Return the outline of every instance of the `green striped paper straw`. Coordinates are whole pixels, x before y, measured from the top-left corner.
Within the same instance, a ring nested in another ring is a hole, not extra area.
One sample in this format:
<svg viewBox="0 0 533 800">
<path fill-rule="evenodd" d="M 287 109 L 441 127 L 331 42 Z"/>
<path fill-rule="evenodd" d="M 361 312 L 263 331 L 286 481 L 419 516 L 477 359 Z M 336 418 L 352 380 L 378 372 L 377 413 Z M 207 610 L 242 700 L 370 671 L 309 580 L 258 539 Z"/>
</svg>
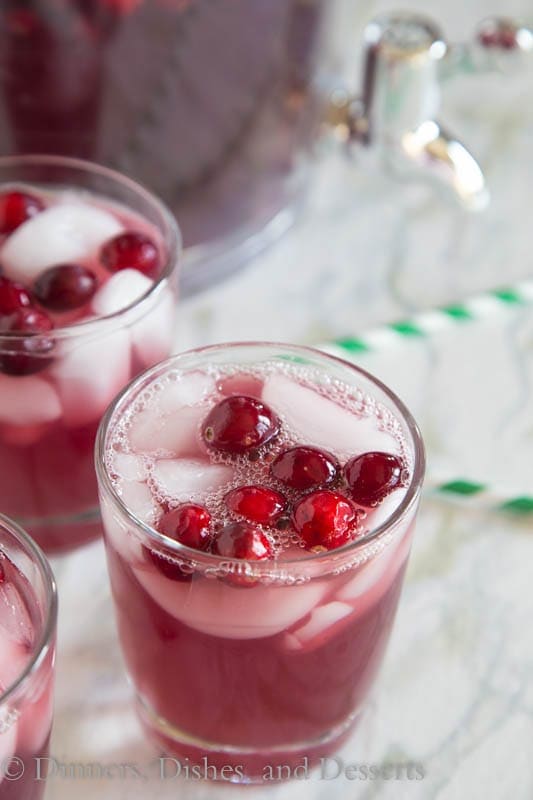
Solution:
<svg viewBox="0 0 533 800">
<path fill-rule="evenodd" d="M 408 319 L 383 325 L 352 337 L 338 338 L 321 349 L 344 358 L 388 349 L 406 339 L 429 338 L 441 332 L 476 321 L 493 318 L 510 310 L 533 305 L 533 281 L 527 280 L 510 286 L 488 291 L 459 303 L 417 313 Z M 430 496 L 466 503 L 482 510 L 489 510 L 521 516 L 533 515 L 533 495 L 505 490 L 485 482 L 479 482 L 459 476 L 448 480 L 437 480 L 430 476 L 426 484 L 426 490 Z"/>
<path fill-rule="evenodd" d="M 440 482 L 432 481 L 431 477 L 425 487 L 428 493 L 440 498 L 464 503 L 470 505 L 474 504 L 477 509 L 511 514 L 518 517 L 525 517 L 533 514 L 533 494 L 523 494 L 498 488 L 487 483 L 476 482 L 463 478 L 456 478 L 452 480 Z"/>
<path fill-rule="evenodd" d="M 533 304 L 533 281 L 523 281 L 512 286 L 488 291 L 459 303 L 417 313 L 408 319 L 383 325 L 353 337 L 338 338 L 326 346 L 328 350 L 339 348 L 343 356 L 375 351 L 388 347 L 399 341 L 411 338 L 430 337 L 442 331 L 472 322 L 494 317 L 496 314 L 507 313 L 510 309 Z"/>
</svg>

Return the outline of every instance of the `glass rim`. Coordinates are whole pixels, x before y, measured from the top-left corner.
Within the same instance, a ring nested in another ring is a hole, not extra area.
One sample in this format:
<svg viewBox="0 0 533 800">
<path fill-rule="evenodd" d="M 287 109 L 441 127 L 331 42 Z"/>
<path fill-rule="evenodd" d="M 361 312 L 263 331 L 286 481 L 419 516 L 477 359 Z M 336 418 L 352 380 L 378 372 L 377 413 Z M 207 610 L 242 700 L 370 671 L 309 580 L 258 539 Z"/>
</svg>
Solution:
<svg viewBox="0 0 533 800">
<path fill-rule="evenodd" d="M 83 171 L 123 185 L 137 195 L 145 199 L 160 215 L 166 227 L 165 238 L 170 238 L 170 244 L 162 272 L 145 293 L 125 307 L 109 314 L 60 326 L 53 329 L 46 335 L 55 340 L 63 340 L 85 335 L 94 328 L 113 328 L 121 324 L 124 317 L 150 300 L 159 293 L 176 268 L 182 252 L 183 244 L 181 230 L 173 214 L 163 201 L 143 185 L 118 171 L 100 164 L 86 160 L 57 155 L 35 154 L 0 156 L 0 169 L 11 166 L 32 166 L 47 165 Z M 0 342 L 5 344 L 28 338 L 28 332 L 1 332 Z M 23 180 L 12 180 L 11 184 L 25 184 Z"/>
<path fill-rule="evenodd" d="M 0 534 L 3 529 L 7 530 L 23 548 L 25 553 L 31 558 L 32 563 L 36 564 L 43 580 L 47 600 L 42 634 L 36 644 L 34 652 L 25 667 L 15 681 L 6 688 L 0 695 L 0 706 L 16 694 L 19 690 L 38 670 L 46 658 L 52 646 L 57 625 L 58 605 L 58 594 L 56 581 L 50 563 L 41 549 L 25 530 L 10 518 L 0 512 Z"/>
<path fill-rule="evenodd" d="M 382 538 L 416 507 L 420 494 L 425 472 L 425 449 L 419 428 L 410 411 L 392 390 L 366 370 L 344 359 L 310 346 L 264 341 L 233 341 L 198 347 L 176 354 L 144 371 L 126 386 L 111 403 L 100 422 L 95 445 L 95 466 L 99 484 L 103 486 L 120 513 L 157 547 L 167 551 L 173 556 L 208 566 L 247 564 L 256 576 L 286 572 L 297 572 L 310 565 L 338 562 L 344 563 L 349 555 L 358 553 L 372 543 Z M 233 559 L 210 553 L 201 552 L 180 543 L 161 533 L 135 516 L 118 495 L 106 469 L 104 457 L 107 437 L 114 416 L 121 406 L 127 404 L 129 397 L 143 384 L 148 385 L 151 378 L 166 369 L 179 368 L 179 361 L 192 356 L 230 350 L 237 347 L 276 348 L 286 351 L 292 351 L 297 355 L 309 355 L 337 363 L 368 380 L 391 400 L 407 428 L 413 443 L 413 466 L 407 491 L 399 504 L 385 520 L 363 536 L 338 548 L 318 553 L 311 552 L 296 559 L 253 561 L 242 559 Z"/>
</svg>

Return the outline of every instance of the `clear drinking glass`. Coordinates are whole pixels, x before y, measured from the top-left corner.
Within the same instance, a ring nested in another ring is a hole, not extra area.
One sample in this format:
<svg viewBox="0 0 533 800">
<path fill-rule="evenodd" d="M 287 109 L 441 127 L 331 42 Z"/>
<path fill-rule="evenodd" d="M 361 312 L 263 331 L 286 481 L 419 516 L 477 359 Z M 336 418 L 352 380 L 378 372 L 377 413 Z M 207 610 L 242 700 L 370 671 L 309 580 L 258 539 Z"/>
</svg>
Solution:
<svg viewBox="0 0 533 800">
<path fill-rule="evenodd" d="M 53 713 L 53 690 L 57 613 L 57 598 L 55 582 L 49 565 L 41 551 L 24 531 L 4 516 L 0 514 L 0 797 L 4 800 L 41 800 L 45 789 L 46 763 L 48 752 Z"/>
<path fill-rule="evenodd" d="M 323 0 L 122 0 L 25 0 L 24 4 L 7 2 L 0 7 L 0 150 L 7 154 L 42 152 L 91 159 L 125 172 L 161 196 L 180 220 L 187 251 L 186 287 L 207 286 L 287 228 L 307 180 L 309 150 L 319 128 L 319 54 L 323 23 L 331 2 Z"/>
<path fill-rule="evenodd" d="M 381 663 L 396 610 L 411 543 L 424 468 L 423 446 L 414 420 L 398 398 L 379 381 L 353 365 L 310 348 L 262 343 L 233 344 L 203 348 L 173 357 L 137 378 L 118 398 L 103 418 L 97 442 L 96 462 L 108 560 L 121 644 L 136 692 L 139 715 L 150 736 L 171 755 L 210 767 L 207 776 L 243 782 L 261 781 L 265 766 L 291 768 L 307 756 L 310 762 L 337 750 L 357 719 Z M 186 500 L 198 480 L 207 503 L 219 503 L 221 486 L 208 487 L 210 474 L 220 483 L 221 468 L 240 470 L 240 482 L 256 484 L 258 473 L 268 477 L 269 452 L 207 467 L 208 452 L 198 445 L 199 419 L 207 414 L 210 392 L 215 396 L 241 394 L 263 398 L 278 415 L 283 427 L 334 453 L 351 442 L 366 452 L 385 442 L 402 448 L 409 468 L 400 492 L 367 511 L 368 527 L 355 540 L 337 549 L 308 551 L 295 547 L 273 560 L 242 560 L 193 549 L 158 531 L 158 514 Z M 161 463 L 180 501 L 174 504 L 163 498 Z M 340 385 L 351 410 L 337 404 Z M 169 460 L 171 449 L 182 449 L 183 457 Z M 156 456 L 142 456 L 152 446 Z"/>
<path fill-rule="evenodd" d="M 171 213 L 152 194 L 124 176 L 94 164 L 55 156 L 0 157 L 0 190 L 6 187 L 30 187 L 38 192 L 69 191 L 73 198 L 96 198 L 102 207 L 107 203 L 127 213 L 132 212 L 157 231 L 164 255 L 162 271 L 149 290 L 119 311 L 58 326 L 46 335 L 47 346 L 45 354 L 35 352 L 32 358 L 44 360 L 42 366 L 30 375 L 12 375 L 3 370 L 2 363 L 31 341 L 26 333 L 0 333 L 0 509 L 24 526 L 46 552 L 66 551 L 99 535 L 101 531 L 93 459 L 94 440 L 101 416 L 115 394 L 142 370 L 168 356 L 172 349 L 180 246 L 180 235 Z"/>
</svg>

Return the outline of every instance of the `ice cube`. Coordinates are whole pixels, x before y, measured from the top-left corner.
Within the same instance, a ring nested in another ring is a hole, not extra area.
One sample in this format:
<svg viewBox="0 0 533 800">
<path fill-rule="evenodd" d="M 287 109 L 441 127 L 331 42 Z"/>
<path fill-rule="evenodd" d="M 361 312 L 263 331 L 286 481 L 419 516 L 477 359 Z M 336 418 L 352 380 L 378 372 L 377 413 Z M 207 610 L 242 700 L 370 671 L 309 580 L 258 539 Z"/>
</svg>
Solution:
<svg viewBox="0 0 533 800">
<path fill-rule="evenodd" d="M 142 458 L 131 453 L 120 452 L 116 452 L 113 458 L 112 465 L 116 474 L 128 481 L 144 481 L 147 476 L 147 470 Z"/>
<path fill-rule="evenodd" d="M 275 374 L 268 377 L 264 386 L 262 398 L 273 410 L 282 415 L 291 429 L 301 441 L 332 451 L 340 458 L 344 458 L 370 451 L 384 451 L 390 453 L 399 453 L 399 445 L 393 436 L 378 429 L 376 417 L 359 417 L 314 391 L 299 384 L 283 375 Z"/>
<path fill-rule="evenodd" d="M 43 683 L 38 688 L 37 696 L 32 696 L 32 702 L 26 701 L 23 706 L 22 712 L 17 724 L 19 748 L 23 748 L 24 752 L 35 753 L 41 752 L 49 736 L 52 723 L 54 705 L 53 698 L 52 683 L 49 673 L 41 679 Z"/>
<path fill-rule="evenodd" d="M 202 500 L 208 493 L 220 489 L 232 480 L 235 471 L 229 466 L 214 464 L 198 459 L 162 459 L 156 462 L 153 471 L 153 477 L 160 492 L 170 498 L 181 501 L 194 500 Z"/>
<path fill-rule="evenodd" d="M 138 413 L 133 420 L 132 426 L 129 432 L 129 443 L 137 453 L 155 453 L 160 450 L 179 457 L 196 456 L 202 455 L 206 449 L 199 435 L 200 424 L 206 414 L 206 410 L 200 407 L 188 407 L 181 409 L 179 413 L 158 416 L 152 408 Z"/>
<path fill-rule="evenodd" d="M 0 375 L 0 422 L 20 426 L 33 426 L 54 421 L 60 417 L 62 412 L 60 401 L 56 391 L 46 380 L 35 376 L 16 376 Z"/>
<path fill-rule="evenodd" d="M 150 310 L 132 325 L 131 332 L 132 340 L 135 353 L 144 366 L 150 366 L 168 357 L 173 350 L 176 309 L 176 301 L 170 289 L 163 287 L 161 292 L 154 296 Z"/>
<path fill-rule="evenodd" d="M 115 217 L 106 211 L 89 204 L 70 201 L 53 206 L 36 215 L 23 224 L 10 235 L 1 249 L 0 256 L 6 275 L 14 280 L 31 284 L 40 272 L 50 266 L 84 259 L 91 255 L 110 238 L 121 232 L 124 228 Z"/>
<path fill-rule="evenodd" d="M 130 377 L 130 339 L 127 330 L 117 329 L 108 334 L 79 344 L 73 343 L 70 349 L 61 355 L 50 371 L 57 387 L 63 411 L 64 420 L 69 427 L 81 426 L 98 420 L 110 402 L 122 387 L 127 384 Z"/>
<path fill-rule="evenodd" d="M 398 538 L 385 545 L 383 549 L 360 566 L 355 569 L 353 576 L 348 579 L 336 593 L 337 599 L 350 603 L 361 613 L 370 605 L 375 602 L 388 590 L 409 553 L 413 528 L 405 533 L 397 534 Z"/>
<path fill-rule="evenodd" d="M 148 292 L 153 284 L 151 280 L 135 269 L 125 269 L 116 273 L 98 289 L 92 300 L 92 308 L 97 316 L 103 316 L 110 315 L 134 303 L 141 297 Z"/>
<path fill-rule="evenodd" d="M 9 638 L 27 648 L 33 644 L 34 634 L 34 629 L 28 609 L 23 597 L 17 587 L 9 581 L 5 581 L 0 584 L 0 637 L 3 639 Z"/>
<path fill-rule="evenodd" d="M 316 608 L 312 611 L 309 619 L 296 629 L 287 633 L 284 638 L 284 645 L 286 649 L 298 651 L 302 650 L 309 651 L 321 645 L 332 635 L 338 631 L 338 623 L 353 614 L 353 606 L 337 601 L 333 601 Z"/>
<path fill-rule="evenodd" d="M 15 711 L 6 706 L 0 706 L 0 793 L 2 790 L 2 784 L 6 770 L 4 769 L 9 763 L 16 751 L 18 731 L 18 727 L 15 716 Z"/>
<path fill-rule="evenodd" d="M 337 599 L 352 604 L 352 607 L 362 608 L 361 603 L 361 598 L 370 593 L 372 594 L 371 601 L 380 594 L 388 587 L 390 581 L 386 581 L 386 586 L 379 587 L 380 580 L 383 580 L 390 563 L 390 556 L 386 549 L 384 551 L 371 558 L 366 562 L 355 569 L 353 576 L 344 584 L 336 594 Z M 381 587 L 382 591 L 378 591 Z M 365 609 L 367 604 L 365 601 Z"/>
<path fill-rule="evenodd" d="M 196 406 L 201 404 L 207 396 L 215 392 L 215 382 L 212 377 L 202 372 L 198 371 L 177 376 L 176 380 L 167 382 L 164 387 L 156 396 L 156 408 L 163 413 L 172 413 L 186 406 Z M 203 414 L 207 414 L 207 410 L 203 409 Z"/>
<path fill-rule="evenodd" d="M 142 563 L 143 559 L 142 546 L 140 540 L 132 531 L 132 525 L 122 519 L 107 498 L 101 497 L 101 510 L 104 528 L 106 543 L 114 549 L 128 564 L 137 563 Z"/>
<path fill-rule="evenodd" d="M 365 528 L 369 530 L 375 529 L 387 521 L 391 517 L 393 513 L 399 506 L 407 492 L 407 487 L 401 487 L 388 495 L 373 509 L 367 509 L 367 517 L 364 521 Z"/>
<path fill-rule="evenodd" d="M 4 629 L 0 626 L 0 695 L 20 677 L 28 665 L 30 660 L 31 652 L 27 644 L 6 635 Z M 0 608 L 0 614 L 4 613 L 2 608 Z M 4 624 L 0 617 L 0 625 Z"/>
<path fill-rule="evenodd" d="M 123 502 L 131 513 L 147 525 L 151 526 L 155 524 L 160 516 L 161 510 L 159 504 L 155 501 L 149 488 L 146 484 L 136 481 L 122 480 L 117 483 L 117 490 Z"/>
<path fill-rule="evenodd" d="M 242 588 L 220 580 L 203 578 L 191 583 L 182 583 L 168 579 L 150 567 L 134 568 L 137 578 L 152 597 L 166 612 L 189 626 L 206 634 L 231 639 L 263 638 L 277 634 L 306 617 L 325 595 L 328 586 L 319 580 L 295 586 L 266 586 L 258 584 L 252 587 Z"/>
</svg>

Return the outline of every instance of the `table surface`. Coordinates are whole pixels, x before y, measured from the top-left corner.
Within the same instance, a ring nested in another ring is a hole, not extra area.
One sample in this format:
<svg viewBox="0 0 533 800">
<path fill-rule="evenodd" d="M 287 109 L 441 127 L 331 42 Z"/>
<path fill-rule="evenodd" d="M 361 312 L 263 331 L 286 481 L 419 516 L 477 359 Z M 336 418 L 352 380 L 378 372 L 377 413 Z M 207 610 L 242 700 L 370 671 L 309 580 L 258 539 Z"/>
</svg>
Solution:
<svg viewBox="0 0 533 800">
<path fill-rule="evenodd" d="M 494 287 L 527 278 L 531 270 L 530 188 L 533 175 L 533 85 L 525 76 L 460 79 L 445 89 L 443 116 L 482 161 L 492 192 L 492 203 L 484 213 L 470 216 L 427 187 L 400 185 L 331 151 L 319 166 L 308 209 L 288 235 L 241 274 L 180 305 L 176 350 L 229 339 L 272 339 L 312 344 L 324 342 Z M 317 773 L 289 785 L 252 788 L 248 797 L 291 800 L 329 798 L 456 800 L 467 798 L 530 800 L 533 795 L 533 769 L 529 751 L 533 735 L 533 658 L 531 568 L 533 561 L 532 523 L 461 504 L 451 504 L 426 496 L 395 629 L 378 685 L 361 725 L 341 754 L 343 764 L 419 764 L 425 776 L 420 780 L 350 780 L 329 763 L 327 776 Z M 447 465 L 486 481 L 510 481 L 523 491 L 530 487 L 533 428 L 533 328 L 526 310 L 460 335 L 455 332 L 428 343 L 402 345 L 405 349 L 368 356 L 366 364 L 392 383 L 420 418 L 428 446 L 430 468 Z M 87 777 L 73 781 L 59 775 L 49 781 L 46 800 L 145 798 L 207 800 L 238 796 L 238 789 L 189 780 L 159 780 L 155 763 L 157 754 L 143 738 L 134 714 L 117 642 L 101 542 L 54 563 L 61 593 L 57 701 L 52 753 L 59 763 L 137 764 L 148 780 Z M 417 0 L 409 5 L 436 16 L 451 38 L 465 38 L 479 19 L 496 9 L 490 0 L 468 3 Z M 345 36 L 357 43 L 364 20 L 395 3 L 347 1 Z M 505 3 L 505 13 L 525 12 L 527 0 Z"/>
</svg>

